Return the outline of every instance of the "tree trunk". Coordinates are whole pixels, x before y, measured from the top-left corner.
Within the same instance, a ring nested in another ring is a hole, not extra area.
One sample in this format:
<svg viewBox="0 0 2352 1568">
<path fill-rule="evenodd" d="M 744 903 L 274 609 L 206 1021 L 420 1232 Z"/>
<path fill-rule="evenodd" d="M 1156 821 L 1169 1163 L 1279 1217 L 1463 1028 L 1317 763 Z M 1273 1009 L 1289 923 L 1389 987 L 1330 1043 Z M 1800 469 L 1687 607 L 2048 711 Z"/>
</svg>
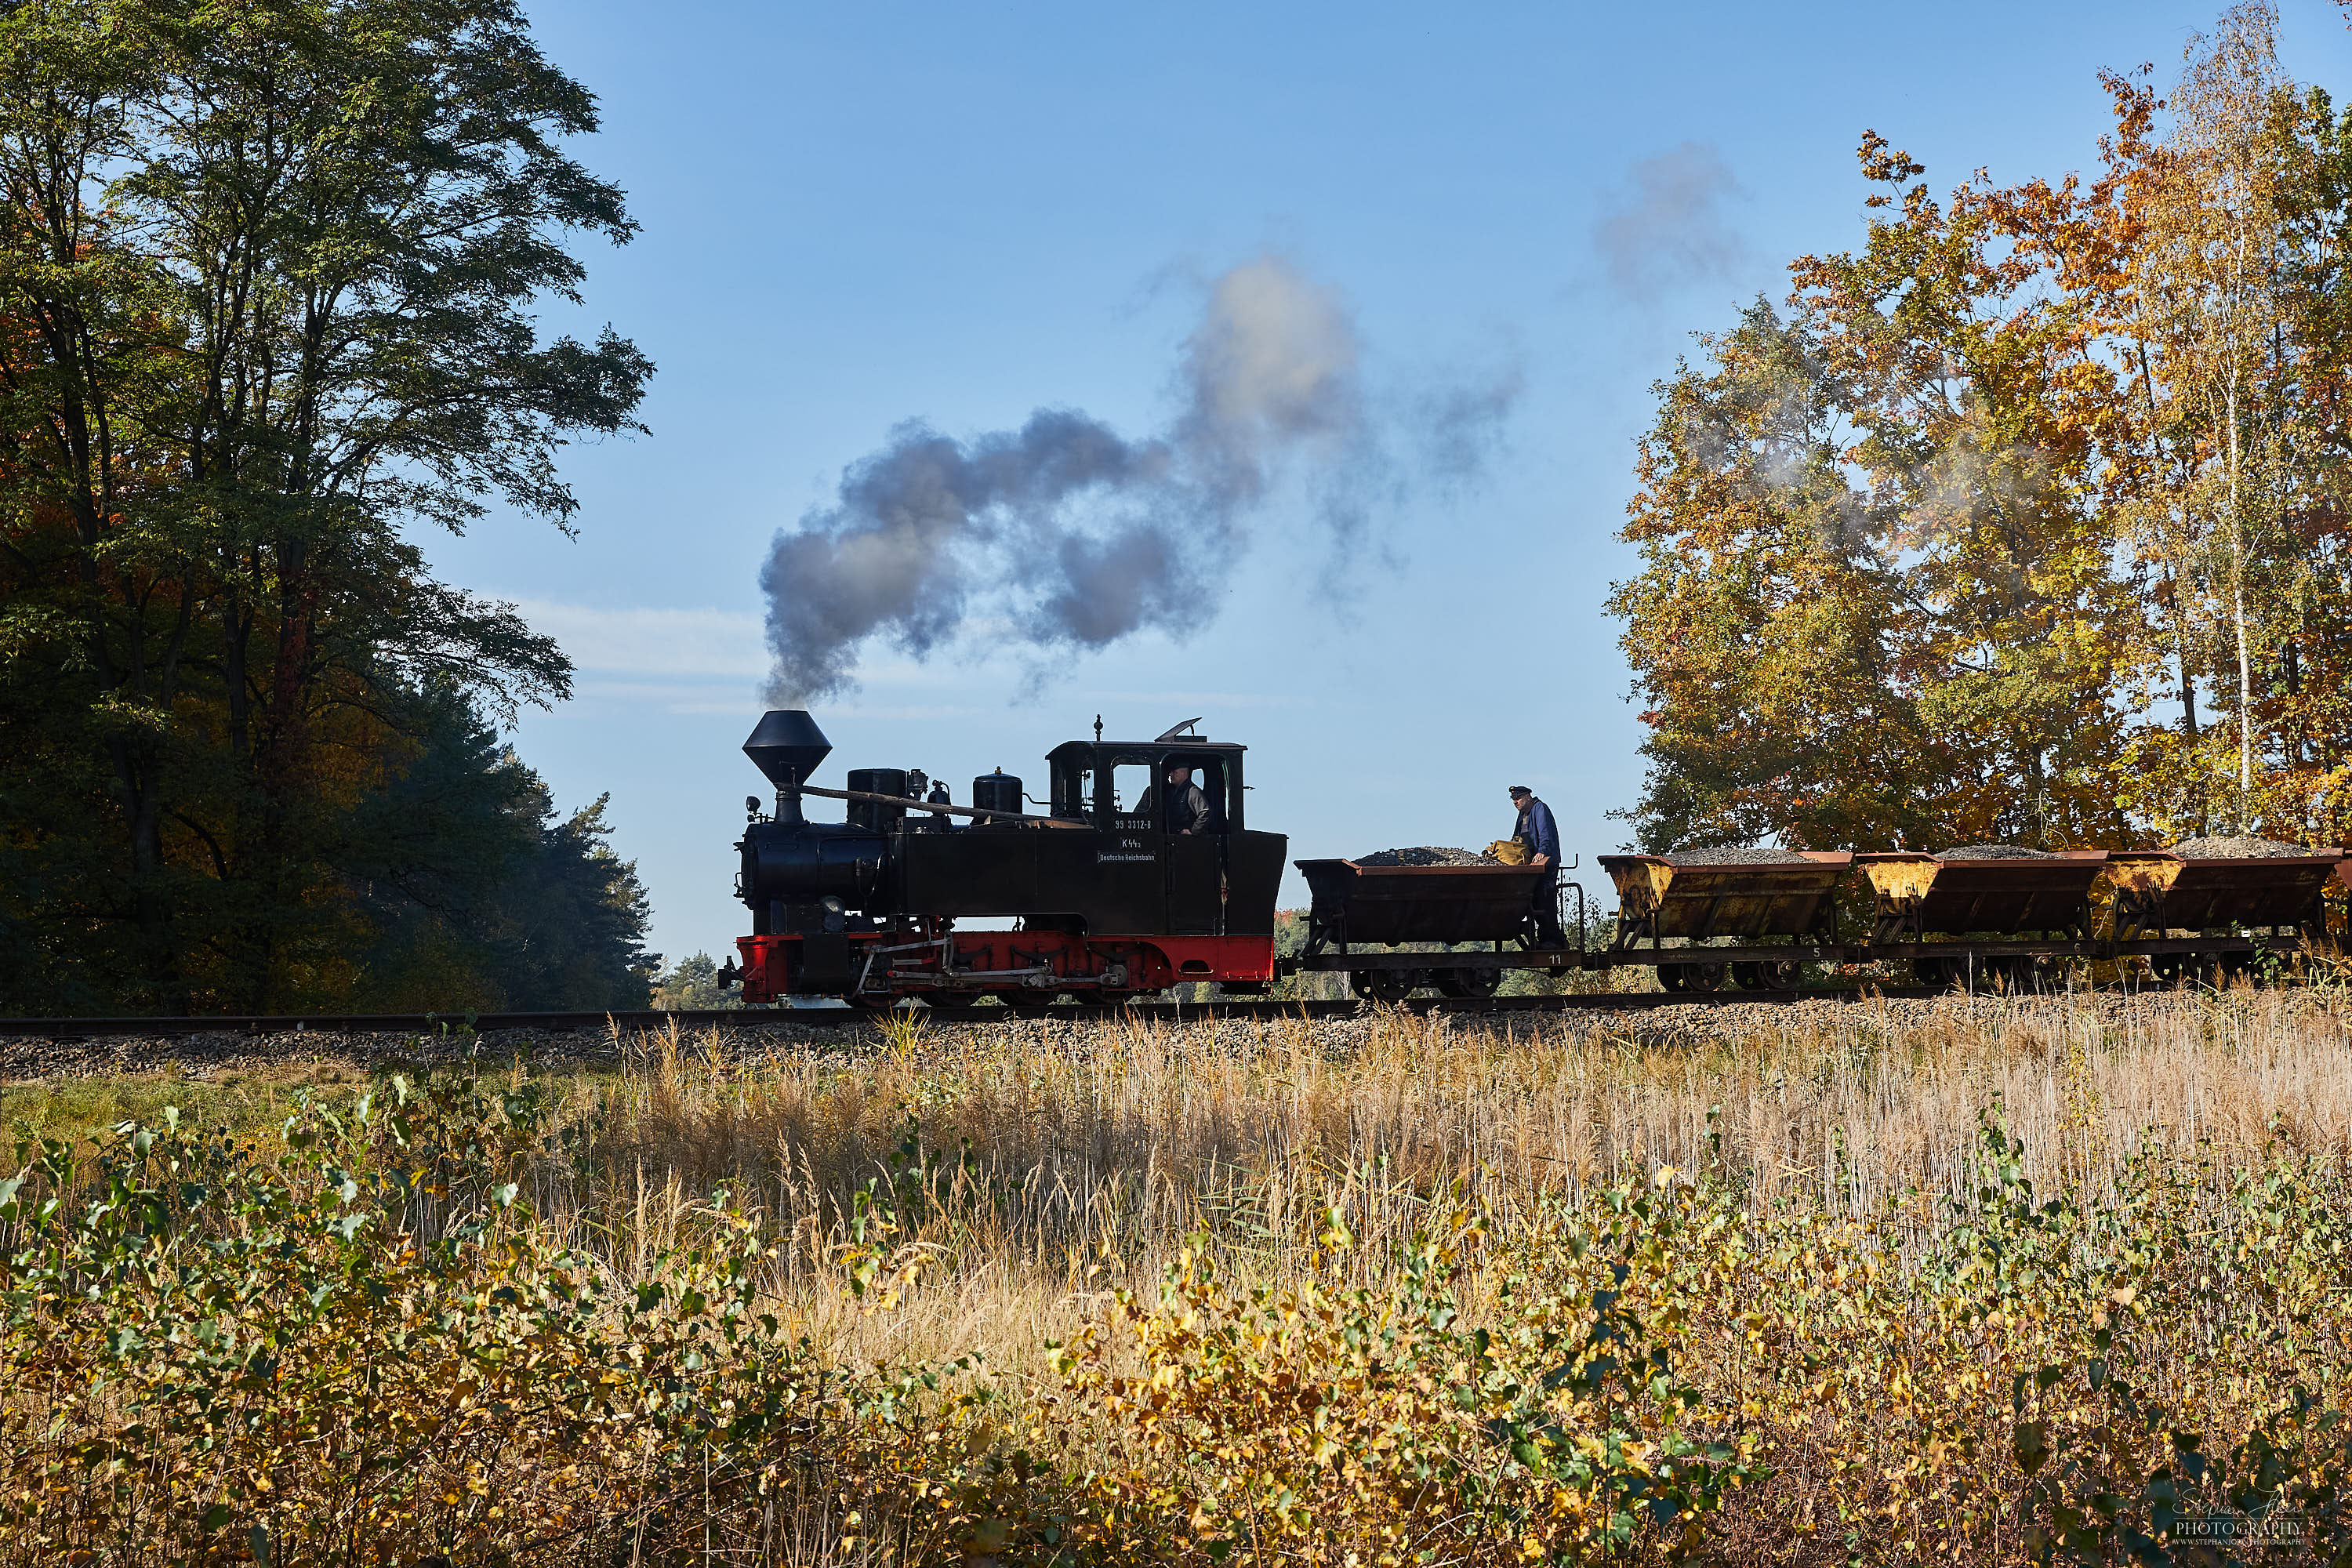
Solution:
<svg viewBox="0 0 2352 1568">
<path fill-rule="evenodd" d="M 2238 679 L 2238 721 L 2241 769 L 2240 826 L 2250 831 L 2252 825 L 2251 792 L 2252 751 L 2251 738 L 2251 664 L 2244 597 L 2245 538 L 2241 506 L 2242 471 L 2241 437 L 2238 426 L 2238 376 L 2233 367 L 2225 392 L 2225 415 L 2228 430 L 2228 502 L 2231 551 L 2231 607 Z"/>
</svg>

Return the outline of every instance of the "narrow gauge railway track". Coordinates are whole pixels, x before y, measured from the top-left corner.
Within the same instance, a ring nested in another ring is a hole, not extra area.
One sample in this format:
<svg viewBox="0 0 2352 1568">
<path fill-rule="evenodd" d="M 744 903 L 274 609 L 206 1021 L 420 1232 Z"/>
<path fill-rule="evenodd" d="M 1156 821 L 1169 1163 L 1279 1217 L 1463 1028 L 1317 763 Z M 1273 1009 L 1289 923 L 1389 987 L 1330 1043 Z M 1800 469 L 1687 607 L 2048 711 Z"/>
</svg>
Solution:
<svg viewBox="0 0 2352 1568">
<path fill-rule="evenodd" d="M 0 1017 L 0 1037 L 30 1038 L 173 1037 L 215 1034 L 268 1036 L 301 1033 L 429 1035 L 526 1029 L 548 1033 L 712 1027 L 839 1026 L 876 1022 L 888 1016 L 877 1010 L 808 1006 L 667 1011 L 185 1016 L 169 1017 Z M 1398 1005 L 1417 1014 L 1500 1015 L 1581 1011 L 1639 1011 L 1665 1006 L 1768 1006 L 1806 1000 L 1854 1000 L 1865 994 L 1922 998 L 1940 993 L 1920 986 L 1873 986 L 1793 991 L 1688 994 L 1623 992 L 1473 999 L 1414 998 Z M 962 1023 L 1103 1020 L 1121 1016 L 1171 1022 L 1224 1018 L 1332 1017 L 1355 1016 L 1375 1005 L 1352 999 L 1291 1001 L 1228 997 L 1205 1003 L 1129 1003 L 1118 1005 L 1060 1005 L 1034 1013 L 992 1005 L 923 1007 L 911 1010 L 928 1021 Z"/>
</svg>

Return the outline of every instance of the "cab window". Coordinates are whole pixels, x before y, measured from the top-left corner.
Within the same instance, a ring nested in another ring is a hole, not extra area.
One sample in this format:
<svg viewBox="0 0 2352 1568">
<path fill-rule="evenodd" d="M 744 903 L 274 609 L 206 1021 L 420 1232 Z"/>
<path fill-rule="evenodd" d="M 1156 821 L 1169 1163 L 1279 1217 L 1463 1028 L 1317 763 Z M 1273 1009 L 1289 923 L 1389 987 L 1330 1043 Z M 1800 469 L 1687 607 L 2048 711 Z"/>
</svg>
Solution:
<svg viewBox="0 0 2352 1568">
<path fill-rule="evenodd" d="M 1056 765 L 1054 774 L 1054 796 L 1051 810 L 1055 816 L 1076 819 L 1090 817 L 1095 810 L 1095 769 L 1090 762 L 1066 761 Z"/>
<path fill-rule="evenodd" d="M 1204 757 L 1197 753 L 1171 753 L 1163 756 L 1158 776 L 1164 781 L 1171 770 L 1179 767 L 1191 768 L 1191 783 L 1203 793 L 1209 809 L 1209 832 L 1219 833 L 1228 832 L 1231 823 L 1226 771 L 1223 758 L 1213 755 Z"/>
<path fill-rule="evenodd" d="M 1108 797 L 1102 804 L 1109 825 L 1150 826 L 1158 816 L 1153 762 L 1149 756 L 1121 755 L 1114 758 L 1107 773 Z"/>
</svg>

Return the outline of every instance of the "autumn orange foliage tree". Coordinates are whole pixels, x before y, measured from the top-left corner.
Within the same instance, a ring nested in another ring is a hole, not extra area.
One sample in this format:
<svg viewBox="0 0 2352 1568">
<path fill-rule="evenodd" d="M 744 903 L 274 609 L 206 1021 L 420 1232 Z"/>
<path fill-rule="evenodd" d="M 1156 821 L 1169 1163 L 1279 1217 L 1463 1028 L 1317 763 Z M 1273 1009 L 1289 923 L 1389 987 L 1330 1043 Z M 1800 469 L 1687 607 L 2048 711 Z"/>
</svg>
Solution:
<svg viewBox="0 0 2352 1568">
<path fill-rule="evenodd" d="M 2040 846 L 2162 840 L 2225 828 L 2336 843 L 2352 826 L 2342 787 L 2352 753 L 2347 634 L 2346 395 L 2352 365 L 2352 119 L 2280 69 L 2271 6 L 2249 0 L 2189 46 L 2179 86 L 2161 99 L 2141 78 L 2106 77 L 2115 120 L 2094 175 L 1998 186 L 1981 169 L 1938 202 L 1909 156 L 1873 132 L 1859 149 L 1874 215 L 1858 249 L 1796 259 L 1784 309 L 1760 301 L 1659 386 L 1660 416 L 1642 442 L 1626 529 L 1644 568 L 1612 594 L 1652 734 L 1637 834 L 1647 847 L 1777 837 L 1802 845 L 1940 847 L 1992 838 Z"/>
</svg>

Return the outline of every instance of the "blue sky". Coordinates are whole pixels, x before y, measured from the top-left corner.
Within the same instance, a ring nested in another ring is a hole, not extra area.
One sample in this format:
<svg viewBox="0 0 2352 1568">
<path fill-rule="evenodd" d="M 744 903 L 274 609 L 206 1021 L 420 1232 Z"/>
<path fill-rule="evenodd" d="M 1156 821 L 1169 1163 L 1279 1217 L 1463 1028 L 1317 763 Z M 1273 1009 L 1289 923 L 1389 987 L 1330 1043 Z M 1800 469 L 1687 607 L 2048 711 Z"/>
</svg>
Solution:
<svg viewBox="0 0 2352 1568">
<path fill-rule="evenodd" d="M 504 514 L 421 543 L 447 579 L 519 602 L 579 666 L 574 700 L 521 720 L 514 742 L 568 809 L 609 790 L 616 843 L 651 889 L 657 950 L 723 952 L 744 923 L 730 886 L 742 796 L 763 786 L 737 749 L 764 704 L 760 570 L 776 533 L 832 501 L 844 471 L 911 418 L 958 439 L 1017 426 L 1038 407 L 1079 409 L 1132 437 L 1165 429 L 1180 409 L 1179 363 L 1216 278 L 1271 255 L 1338 300 L 1360 350 L 1363 395 L 1391 454 L 1363 537 L 1336 550 L 1301 468 L 1258 503 L 1181 628 L 1045 658 L 1004 647 L 984 616 L 923 661 L 882 644 L 864 650 L 858 689 L 814 705 L 837 750 L 822 784 L 851 766 L 920 766 L 955 785 L 1000 765 L 1040 784 L 1044 752 L 1091 727 L 1146 737 L 1185 717 L 1250 746 L 1253 825 L 1289 832 L 1294 858 L 1423 843 L 1480 845 L 1508 831 L 1507 784 L 1528 782 L 1554 804 L 1572 853 L 1614 848 L 1643 771 L 1618 636 L 1601 604 L 1632 559 L 1614 541 L 1654 379 L 1760 289 L 1780 296 L 1788 258 L 1854 244 L 1864 208 L 1853 148 L 1875 128 L 1948 185 L 1981 163 L 2002 180 L 2088 167 L 2106 114 L 2095 73 L 2153 62 L 2167 80 L 2208 5 L 1457 6 L 669 4 L 541 4 L 531 13 L 549 54 L 600 97 L 604 129 L 575 150 L 627 191 L 644 234 L 625 249 L 590 251 L 586 310 L 549 309 L 551 330 L 614 324 L 656 361 L 644 437 L 572 448 L 565 467 L 583 502 L 577 538 Z M 1482 478 L 1448 485 L 1414 458 L 1413 411 L 1432 386 L 1515 386 Z M 2299 79 L 2341 87 L 2352 43 L 2334 5 L 2284 0 L 2286 65 Z"/>
</svg>

